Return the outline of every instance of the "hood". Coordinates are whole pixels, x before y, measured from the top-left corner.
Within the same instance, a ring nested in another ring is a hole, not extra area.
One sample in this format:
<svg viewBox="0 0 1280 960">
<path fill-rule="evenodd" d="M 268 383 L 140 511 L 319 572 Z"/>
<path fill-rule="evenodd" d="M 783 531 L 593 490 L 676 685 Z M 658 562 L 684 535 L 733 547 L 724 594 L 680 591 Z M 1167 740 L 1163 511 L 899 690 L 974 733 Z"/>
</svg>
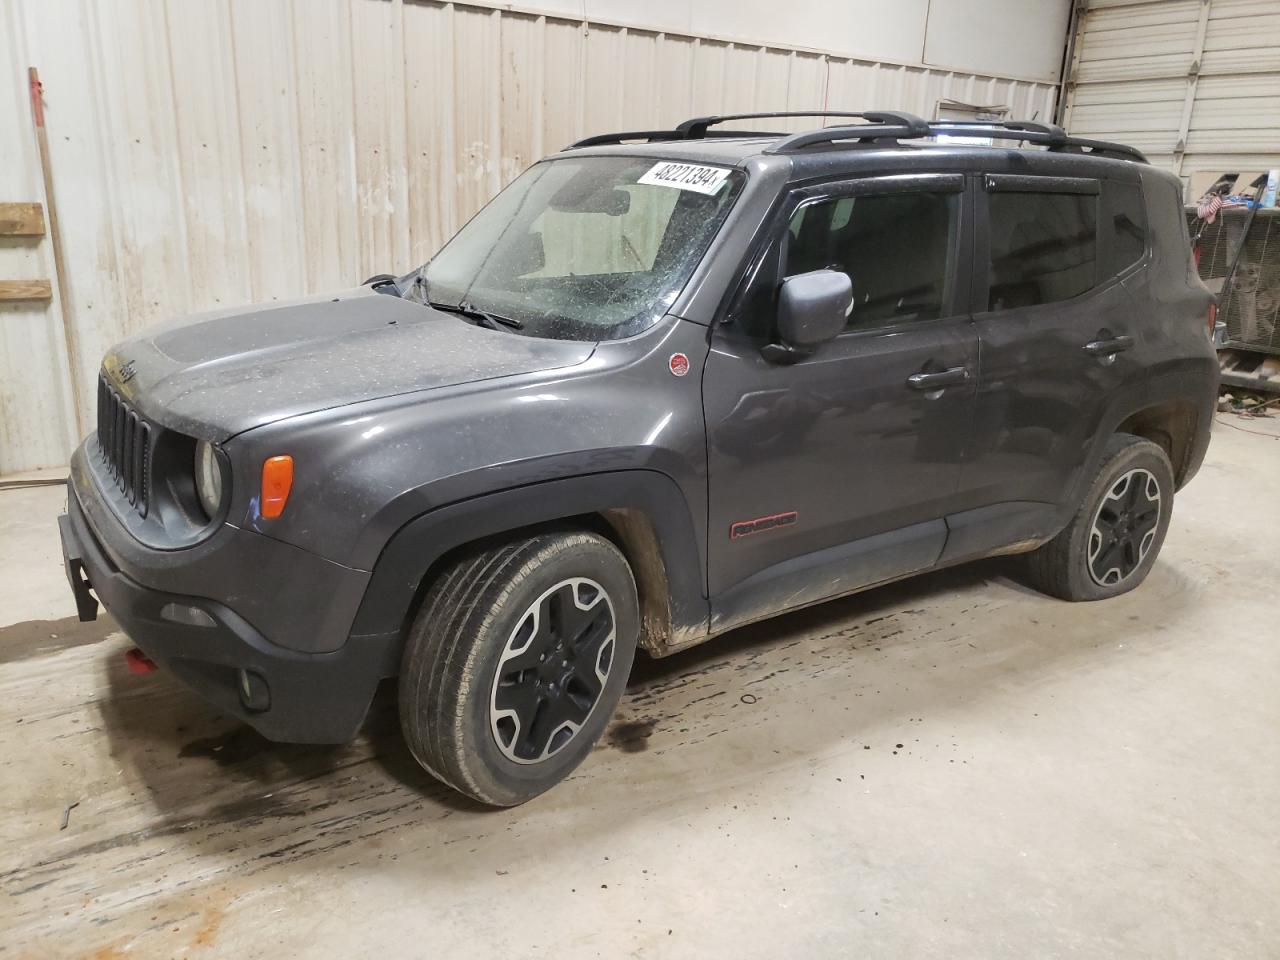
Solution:
<svg viewBox="0 0 1280 960">
<path fill-rule="evenodd" d="M 572 366 L 589 359 L 595 343 L 541 339 L 474 326 L 459 317 L 361 287 L 338 295 L 202 314 L 156 328 L 116 346 L 104 359 L 104 369 L 115 385 L 144 415 L 167 427 L 207 439 L 222 440 L 248 429 L 293 416 L 371 399 Z"/>
</svg>

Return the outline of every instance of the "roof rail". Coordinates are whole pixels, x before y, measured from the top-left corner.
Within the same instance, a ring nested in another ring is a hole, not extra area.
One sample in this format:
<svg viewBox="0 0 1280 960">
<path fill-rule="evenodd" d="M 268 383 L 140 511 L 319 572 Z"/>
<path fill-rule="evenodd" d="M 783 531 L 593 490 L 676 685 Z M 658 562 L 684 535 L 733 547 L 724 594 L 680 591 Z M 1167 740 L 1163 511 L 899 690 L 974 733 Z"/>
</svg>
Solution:
<svg viewBox="0 0 1280 960">
<path fill-rule="evenodd" d="M 615 145 L 630 141 L 665 142 L 692 139 L 746 137 L 780 137 L 786 135 L 776 131 L 753 131 L 725 130 L 709 131 L 699 137 L 687 137 L 678 130 L 663 130 L 661 131 L 628 131 L 596 135 L 577 141 L 564 148 L 568 150 L 592 146 Z"/>
<path fill-rule="evenodd" d="M 697 117 L 684 121 L 672 130 L 623 132 L 598 135 L 579 140 L 564 149 L 623 143 L 627 141 L 665 142 L 724 137 L 778 137 L 778 141 L 765 149 L 766 153 L 794 153 L 811 146 L 849 141 L 866 142 L 922 138 L 941 135 L 980 136 L 1044 145 L 1052 152 L 1086 153 L 1102 157 L 1147 163 L 1147 158 L 1137 149 L 1117 143 L 1072 137 L 1060 126 L 1032 121 L 1007 121 L 989 120 L 928 122 L 917 116 L 900 111 L 877 111 L 855 112 L 817 111 L 752 113 Z M 859 124 L 841 124 L 789 135 L 774 132 L 735 130 L 713 130 L 709 128 L 730 121 L 797 117 L 832 117 L 867 121 Z"/>
<path fill-rule="evenodd" d="M 1044 145 L 1052 152 L 1088 153 L 1102 157 L 1148 163 L 1146 156 L 1135 148 L 1116 143 L 1073 137 L 1059 126 L 1028 121 L 939 121 L 924 124 L 924 131 L 906 130 L 896 124 L 876 123 L 829 127 L 790 136 L 766 148 L 766 153 L 793 153 L 815 144 L 855 141 L 863 142 L 890 139 L 907 139 L 943 135 L 970 136 L 979 135 L 994 139 L 1003 139 Z"/>
<path fill-rule="evenodd" d="M 596 135 L 584 138 L 573 143 L 563 149 L 567 150 L 593 146 L 619 144 L 628 141 L 639 141 L 652 142 L 679 139 L 675 132 L 671 130 L 663 131 L 628 131 Z"/>
<path fill-rule="evenodd" d="M 1028 121 L 989 122 L 981 121 L 940 121 L 930 125 L 931 135 L 985 136 L 994 139 L 1006 139 L 1045 145 L 1052 152 L 1085 153 L 1102 157 L 1132 161 L 1145 164 L 1150 162 L 1139 149 L 1118 143 L 1071 136 L 1059 126 Z"/>
<path fill-rule="evenodd" d="M 864 119 L 872 123 L 900 126 L 910 131 L 903 136 L 925 136 L 928 124 L 923 119 L 907 113 L 887 111 L 859 112 L 817 111 L 800 112 L 770 112 L 704 116 L 686 120 L 672 130 L 658 131 L 637 131 L 602 134 L 585 138 L 568 145 L 565 150 L 604 145 L 614 145 L 629 141 L 663 142 L 712 138 L 745 137 L 783 137 L 787 135 L 776 131 L 710 130 L 712 126 L 731 121 L 745 120 L 811 117 L 832 117 Z"/>
<path fill-rule="evenodd" d="M 910 115 L 890 115 L 876 113 L 863 115 L 872 119 L 869 123 L 831 126 L 791 135 L 765 149 L 765 153 L 793 153 L 815 144 L 854 140 L 860 142 L 922 138 L 930 135 L 928 122 Z"/>
<path fill-rule="evenodd" d="M 936 120 L 933 126 L 980 127 L 997 127 L 1013 131 L 1025 131 L 1042 134 L 1051 138 L 1052 143 L 1066 143 L 1068 135 L 1065 129 L 1055 124 L 1040 123 L 1035 121 L 965 120 Z"/>
<path fill-rule="evenodd" d="M 684 121 L 675 129 L 689 139 L 696 139 L 708 135 L 708 128 L 724 122 L 751 119 L 766 119 L 812 117 L 836 117 L 866 120 L 870 123 L 902 126 L 911 129 L 917 137 L 927 135 L 928 122 L 909 113 L 885 111 L 858 112 L 820 111 L 788 111 L 784 112 L 750 113 L 699 117 Z"/>
</svg>

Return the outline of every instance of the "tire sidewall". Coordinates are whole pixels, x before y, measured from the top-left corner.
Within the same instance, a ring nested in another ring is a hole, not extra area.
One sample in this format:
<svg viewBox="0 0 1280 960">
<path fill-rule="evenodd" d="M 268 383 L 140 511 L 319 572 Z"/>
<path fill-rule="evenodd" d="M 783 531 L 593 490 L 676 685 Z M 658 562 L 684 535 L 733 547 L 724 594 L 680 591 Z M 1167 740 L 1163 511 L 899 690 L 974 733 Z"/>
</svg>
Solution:
<svg viewBox="0 0 1280 960">
<path fill-rule="evenodd" d="M 1105 460 L 1086 496 L 1072 526 L 1068 555 L 1068 576 L 1072 593 L 1083 600 L 1097 600 L 1117 596 L 1135 588 L 1143 582 L 1157 559 L 1171 521 L 1175 486 L 1172 468 L 1167 456 L 1160 447 L 1150 441 L 1140 440 L 1127 444 Z M 1148 470 L 1155 478 L 1160 491 L 1161 511 L 1154 539 L 1140 565 L 1127 577 L 1119 583 L 1107 586 L 1097 584 L 1089 573 L 1088 552 L 1094 518 L 1105 495 L 1123 474 L 1138 468 Z"/>
<path fill-rule="evenodd" d="M 526 801 L 562 780 L 584 759 L 609 722 L 625 688 L 633 661 L 640 627 L 635 583 L 626 561 L 613 545 L 595 536 L 577 539 L 573 542 L 554 541 L 535 553 L 504 587 L 475 639 L 459 692 L 458 739 L 462 771 L 475 791 L 504 806 Z M 550 587 L 572 577 L 587 577 L 600 585 L 612 603 L 615 621 L 614 649 L 608 679 L 586 722 L 564 748 L 545 760 L 527 765 L 508 759 L 495 741 L 491 726 L 490 703 L 495 674 L 509 637 L 530 605 Z"/>
</svg>

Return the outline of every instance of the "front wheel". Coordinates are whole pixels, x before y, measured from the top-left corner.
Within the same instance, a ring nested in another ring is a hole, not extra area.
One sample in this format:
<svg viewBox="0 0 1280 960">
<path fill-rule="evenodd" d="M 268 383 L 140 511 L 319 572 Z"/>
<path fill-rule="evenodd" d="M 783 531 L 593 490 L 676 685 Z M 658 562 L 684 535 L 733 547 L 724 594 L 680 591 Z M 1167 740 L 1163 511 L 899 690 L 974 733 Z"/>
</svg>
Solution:
<svg viewBox="0 0 1280 960">
<path fill-rule="evenodd" d="M 1074 517 L 1055 538 L 1028 556 L 1028 575 L 1033 585 L 1046 593 L 1073 601 L 1106 599 L 1138 587 L 1150 571 L 1166 535 L 1173 505 L 1174 479 L 1171 464 L 1162 447 L 1133 435 L 1119 434 L 1109 440 L 1099 472 Z"/>
<path fill-rule="evenodd" d="M 463 793 L 490 805 L 509 806 L 526 801 L 559 782 L 583 760 L 605 728 L 623 692 L 633 660 L 639 628 L 638 604 L 633 576 L 625 558 L 611 542 L 591 532 L 552 533 L 474 550 L 450 565 L 432 584 L 409 633 L 399 685 L 401 726 L 413 755 L 429 772 Z"/>
</svg>

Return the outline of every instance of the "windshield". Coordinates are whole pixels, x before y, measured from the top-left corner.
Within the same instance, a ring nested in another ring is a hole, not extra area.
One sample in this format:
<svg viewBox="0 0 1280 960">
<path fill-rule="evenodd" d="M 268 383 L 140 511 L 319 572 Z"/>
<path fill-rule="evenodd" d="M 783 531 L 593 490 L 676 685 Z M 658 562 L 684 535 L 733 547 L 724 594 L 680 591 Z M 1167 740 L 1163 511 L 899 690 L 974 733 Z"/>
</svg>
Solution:
<svg viewBox="0 0 1280 960">
<path fill-rule="evenodd" d="M 740 191 L 745 175 L 731 168 L 623 157 L 578 157 L 541 162 L 525 172 L 476 215 L 424 268 L 426 296 L 431 302 L 495 315 L 519 322 L 522 334 L 559 339 L 598 340 L 626 337 L 642 331 L 660 319 L 675 300 Z"/>
</svg>

